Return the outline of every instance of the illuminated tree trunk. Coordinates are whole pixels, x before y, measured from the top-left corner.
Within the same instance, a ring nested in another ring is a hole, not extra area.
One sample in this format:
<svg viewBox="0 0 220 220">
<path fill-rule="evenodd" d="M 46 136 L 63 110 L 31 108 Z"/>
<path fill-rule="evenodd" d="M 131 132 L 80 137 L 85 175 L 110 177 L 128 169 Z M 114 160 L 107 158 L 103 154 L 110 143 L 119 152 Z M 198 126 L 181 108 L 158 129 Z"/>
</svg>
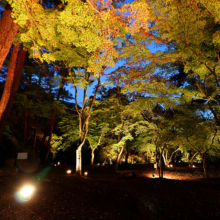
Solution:
<svg viewBox="0 0 220 220">
<path fill-rule="evenodd" d="M 116 160 L 115 170 L 118 171 L 118 167 L 121 156 L 124 148 L 124 146 L 121 147 L 123 148 L 121 148 Z"/>
<path fill-rule="evenodd" d="M 26 51 L 23 50 L 23 46 L 22 45 L 19 54 L 18 53 L 19 48 L 19 44 L 15 46 L 13 46 L 13 50 L 11 56 L 9 65 L 7 77 L 4 88 L 0 103 L 0 141 L 6 124 L 6 123 L 11 109 L 13 105 L 14 101 L 19 85 L 21 77 L 25 59 Z M 17 56 L 18 57 L 17 66 L 16 64 Z"/>
<path fill-rule="evenodd" d="M 163 178 L 163 149 L 161 149 L 160 152 L 160 178 Z"/>
<path fill-rule="evenodd" d="M 190 163 L 190 164 L 192 167 L 193 163 L 194 158 L 198 153 L 199 152 L 195 152 L 192 157 Z"/>
<path fill-rule="evenodd" d="M 52 137 L 52 133 L 55 121 L 55 116 L 54 118 L 54 122 L 53 120 L 52 124 L 50 128 L 49 137 L 47 143 L 47 151 L 45 159 L 45 163 L 47 161 L 49 154 L 51 146 L 50 142 L 51 142 Z"/>
<path fill-rule="evenodd" d="M 76 151 L 76 175 L 81 176 L 82 174 L 81 169 L 82 171 L 82 167 L 81 152 L 81 147 L 78 147 Z"/>
<path fill-rule="evenodd" d="M 0 68 L 1 70 L 4 61 L 9 51 L 15 37 L 17 33 L 19 28 L 18 24 L 14 23 L 14 19 L 11 18 L 11 14 L 12 10 L 11 6 L 8 4 L 7 4 L 2 15 L 2 17 L 0 20 L 0 29 L 1 27 L 0 36 Z"/>
<path fill-rule="evenodd" d="M 166 165 L 166 159 L 164 153 L 164 149 L 162 155 L 162 156 L 164 164 Z"/>
<path fill-rule="evenodd" d="M 94 154 L 95 148 L 91 148 L 91 165 L 95 164 L 94 163 Z"/>
<path fill-rule="evenodd" d="M 172 162 L 174 154 L 178 152 L 177 151 L 181 148 L 179 146 L 171 155 L 169 161 L 169 163 Z"/>
</svg>

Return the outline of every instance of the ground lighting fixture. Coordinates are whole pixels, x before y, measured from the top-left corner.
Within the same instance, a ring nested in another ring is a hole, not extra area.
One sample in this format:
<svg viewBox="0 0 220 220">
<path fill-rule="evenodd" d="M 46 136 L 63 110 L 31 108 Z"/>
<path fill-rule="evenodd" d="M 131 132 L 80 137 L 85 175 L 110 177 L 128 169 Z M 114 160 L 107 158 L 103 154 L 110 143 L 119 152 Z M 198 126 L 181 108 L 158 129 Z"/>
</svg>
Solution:
<svg viewBox="0 0 220 220">
<path fill-rule="evenodd" d="M 84 172 L 84 176 L 88 176 L 88 172 Z"/>
<path fill-rule="evenodd" d="M 20 195 L 20 200 L 23 201 L 29 201 L 31 197 L 31 196 L 33 193 L 35 189 L 34 187 L 30 185 L 27 185 L 25 186 L 21 189 L 19 193 Z"/>
<path fill-rule="evenodd" d="M 71 174 L 72 171 L 71 170 L 67 170 L 67 174 Z"/>
</svg>

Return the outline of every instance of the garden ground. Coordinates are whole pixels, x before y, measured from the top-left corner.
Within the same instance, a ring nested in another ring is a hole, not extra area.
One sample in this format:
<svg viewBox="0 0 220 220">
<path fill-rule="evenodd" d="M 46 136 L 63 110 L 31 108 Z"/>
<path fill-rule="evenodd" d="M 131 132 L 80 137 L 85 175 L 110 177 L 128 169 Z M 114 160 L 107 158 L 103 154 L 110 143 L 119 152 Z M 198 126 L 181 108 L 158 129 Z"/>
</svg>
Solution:
<svg viewBox="0 0 220 220">
<path fill-rule="evenodd" d="M 5 176 L 0 177 L 0 205 L 1 209 L 0 216 L 1 220 L 30 220 L 39 219 L 50 220 L 91 219 L 96 220 L 101 219 L 105 220 L 160 219 L 207 219 L 211 220 L 220 218 L 220 170 L 213 168 L 210 170 L 211 176 L 210 180 L 204 179 L 202 169 L 200 168 L 174 168 L 164 171 L 164 179 L 152 178 L 152 173 L 158 174 L 151 168 L 146 168 L 135 165 L 129 169 L 143 170 L 143 173 L 138 173 L 136 178 L 132 177 L 129 173 L 122 177 L 114 172 L 113 166 L 100 166 L 95 165 L 83 167 L 83 171 L 88 171 L 88 177 L 77 177 L 73 174 L 67 175 L 66 170 L 72 167 L 67 166 L 45 167 L 37 171 L 30 173 L 25 173 L 21 172 L 15 176 Z M 16 194 L 22 185 L 30 182 L 36 186 L 35 192 L 29 201 L 23 202 L 16 199 Z"/>
</svg>

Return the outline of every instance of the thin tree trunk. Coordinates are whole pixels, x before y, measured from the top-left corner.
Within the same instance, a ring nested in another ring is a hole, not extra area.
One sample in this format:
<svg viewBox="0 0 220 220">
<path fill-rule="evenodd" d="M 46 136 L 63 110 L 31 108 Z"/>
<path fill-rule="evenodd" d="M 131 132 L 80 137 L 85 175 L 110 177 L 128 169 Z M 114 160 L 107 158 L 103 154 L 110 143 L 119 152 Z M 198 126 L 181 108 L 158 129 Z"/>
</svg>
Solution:
<svg viewBox="0 0 220 220">
<path fill-rule="evenodd" d="M 35 150 L 36 144 L 37 133 L 38 121 L 38 115 L 36 115 L 35 118 L 36 118 L 35 121 L 35 125 L 34 134 L 34 138 L 33 149 L 32 149 L 34 154 Z"/>
<path fill-rule="evenodd" d="M 27 141 L 28 137 L 29 121 L 30 113 L 30 109 L 26 109 L 25 122 L 24 137 L 23 145 L 26 150 L 27 148 Z M 29 76 L 29 82 L 27 88 L 27 90 L 29 94 L 27 96 L 27 100 L 30 100 L 31 96 L 30 95 L 31 91 L 30 93 L 31 83 L 31 76 Z"/>
<path fill-rule="evenodd" d="M 160 149 L 160 153 L 159 158 L 160 156 L 159 163 L 159 178 L 163 178 L 163 168 L 162 157 L 163 149 Z"/>
<path fill-rule="evenodd" d="M 19 54 L 18 53 L 19 48 L 19 44 L 15 46 L 14 45 L 10 60 L 7 77 L 4 88 L 0 103 L 0 140 L 1 140 L 6 123 L 11 109 L 13 105 L 14 101 L 19 85 L 21 77 L 25 59 L 26 51 L 23 50 L 23 45 L 21 46 Z M 17 65 L 16 63 L 17 57 L 18 57 Z"/>
<path fill-rule="evenodd" d="M 46 130 L 42 139 L 40 143 L 40 149 L 41 149 L 45 142 L 46 138 L 49 134 L 51 127 L 55 117 L 55 110 L 56 112 L 55 108 L 52 113 L 48 124 Z"/>
<path fill-rule="evenodd" d="M 80 170 L 82 170 L 82 166 L 81 153 L 81 147 L 78 147 L 76 151 L 76 174 L 77 176 L 81 176 L 82 175 L 82 171 Z"/>
<path fill-rule="evenodd" d="M 150 154 L 148 162 L 149 164 L 151 162 L 152 154 L 153 156 L 153 151 L 150 150 Z"/>
<path fill-rule="evenodd" d="M 209 176 L 207 170 L 206 157 L 206 153 L 204 153 L 203 156 L 203 168 L 206 179 L 207 178 L 208 180 Z"/>
<path fill-rule="evenodd" d="M 166 164 L 166 159 L 164 155 L 164 150 L 161 152 L 163 152 L 162 155 L 165 166 Z"/>
<path fill-rule="evenodd" d="M 51 128 L 52 127 L 54 126 L 55 117 L 56 109 L 54 109 L 52 113 L 47 127 L 43 137 L 40 143 L 40 149 L 41 149 L 45 142 L 47 136 L 50 134 Z M 57 101 L 59 101 L 61 94 L 61 93 L 66 82 L 66 80 L 63 80 L 62 85 L 59 90 L 57 98 Z M 65 78 L 68 75 L 68 71 L 67 71 L 64 76 Z"/>
<path fill-rule="evenodd" d="M 129 147 L 127 145 L 126 150 L 125 164 L 127 166 L 128 165 L 128 161 L 129 153 Z"/>
<path fill-rule="evenodd" d="M 29 109 L 26 109 L 25 120 L 24 136 L 23 146 L 26 150 L 27 148 L 27 137 L 28 131 L 29 117 Z"/>
<path fill-rule="evenodd" d="M 50 144 L 52 137 L 52 133 L 55 121 L 55 117 L 54 116 L 54 121 L 52 123 L 50 130 L 49 137 L 47 143 L 47 151 L 45 159 L 45 164 L 47 160 L 50 152 L 51 144 Z"/>
<path fill-rule="evenodd" d="M 164 165 L 163 161 L 164 155 L 164 149 L 162 149 L 161 152 L 161 178 L 163 178 L 163 172 L 164 166 L 162 165 Z"/>
<path fill-rule="evenodd" d="M 94 163 L 94 152 L 95 148 L 91 148 L 91 165 L 95 164 Z"/>
<path fill-rule="evenodd" d="M 116 160 L 115 169 L 117 171 L 118 171 L 118 167 L 121 156 L 124 148 L 124 146 L 121 147 L 123 148 L 121 148 Z"/>
<path fill-rule="evenodd" d="M 181 148 L 179 146 L 171 155 L 169 161 L 169 163 L 172 162 L 173 155 Z"/>
<path fill-rule="evenodd" d="M 197 152 L 195 152 L 191 159 L 190 163 L 191 167 L 193 165 L 193 161 L 194 157 L 199 153 Z"/>
<path fill-rule="evenodd" d="M 7 4 L 2 15 L 2 17 L 0 20 L 0 29 L 1 27 L 0 36 L 0 68 L 1 70 L 4 61 L 12 45 L 14 39 L 17 33 L 19 28 L 18 24 L 14 23 L 14 19 L 11 18 L 11 14 L 12 10 L 11 6 L 8 4 Z"/>
</svg>

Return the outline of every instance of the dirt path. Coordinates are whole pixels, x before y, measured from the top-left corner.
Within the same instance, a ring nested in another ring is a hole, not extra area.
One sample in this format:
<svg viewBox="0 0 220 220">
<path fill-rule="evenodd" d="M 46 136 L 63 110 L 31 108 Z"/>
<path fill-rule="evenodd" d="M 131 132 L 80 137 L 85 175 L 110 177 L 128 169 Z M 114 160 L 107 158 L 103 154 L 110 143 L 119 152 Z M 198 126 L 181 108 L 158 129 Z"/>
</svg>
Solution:
<svg viewBox="0 0 220 220">
<path fill-rule="evenodd" d="M 92 219 L 96 220 L 101 219 L 111 220 L 150 219 L 220 219 L 220 183 L 219 179 L 213 179 L 209 181 L 204 180 L 200 172 L 193 173 L 186 171 L 178 173 L 170 171 L 166 171 L 164 176 L 168 179 L 151 179 L 152 171 L 139 175 L 133 179 L 129 173 L 124 177 L 114 173 L 111 167 L 103 166 L 84 167 L 89 173 L 88 177 L 79 178 L 73 175 L 65 175 L 66 167 L 53 168 L 43 177 L 42 173 L 28 174 L 20 174 L 16 176 L 2 177 L 0 183 L 0 205 L 1 209 L 0 216 L 0 220 L 17 220 L 21 219 L 26 220 L 43 219 L 47 220 Z M 30 201 L 23 203 L 16 200 L 15 194 L 23 184 L 32 181 L 36 186 L 36 190 Z"/>
</svg>

